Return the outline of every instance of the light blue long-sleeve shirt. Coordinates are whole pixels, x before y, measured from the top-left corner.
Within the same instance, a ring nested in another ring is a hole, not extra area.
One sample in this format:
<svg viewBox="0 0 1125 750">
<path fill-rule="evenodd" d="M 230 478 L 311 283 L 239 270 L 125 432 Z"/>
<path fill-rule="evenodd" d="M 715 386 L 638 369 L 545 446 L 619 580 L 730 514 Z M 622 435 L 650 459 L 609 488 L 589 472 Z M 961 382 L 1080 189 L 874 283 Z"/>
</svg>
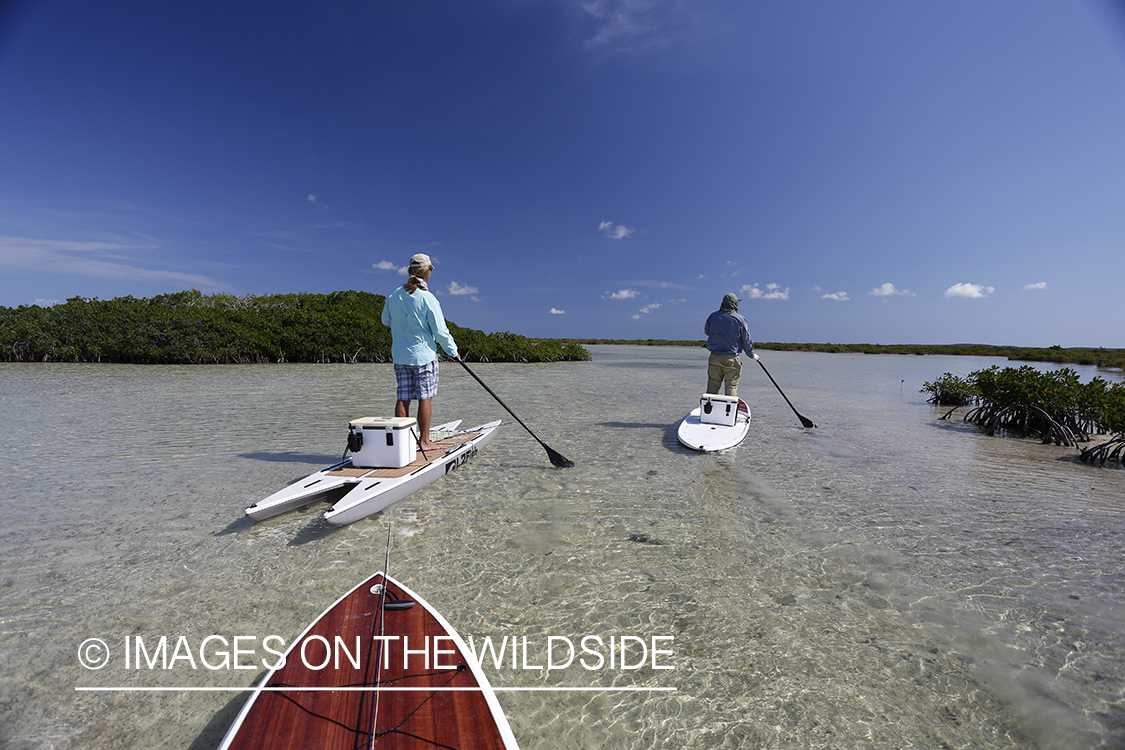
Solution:
<svg viewBox="0 0 1125 750">
<path fill-rule="evenodd" d="M 381 317 L 382 323 L 392 329 L 392 357 L 395 364 L 417 366 L 428 364 L 438 357 L 437 344 L 450 356 L 458 357 L 458 349 L 448 329 L 438 300 L 431 292 L 420 288 L 411 295 L 400 285 L 393 293 L 387 296 Z"/>
<path fill-rule="evenodd" d="M 748 330 L 748 324 L 744 317 L 736 312 L 716 311 L 709 316 L 706 322 L 704 331 L 707 336 L 706 346 L 712 353 L 727 355 L 737 355 L 744 351 L 749 356 L 753 356 L 753 342 Z"/>
</svg>

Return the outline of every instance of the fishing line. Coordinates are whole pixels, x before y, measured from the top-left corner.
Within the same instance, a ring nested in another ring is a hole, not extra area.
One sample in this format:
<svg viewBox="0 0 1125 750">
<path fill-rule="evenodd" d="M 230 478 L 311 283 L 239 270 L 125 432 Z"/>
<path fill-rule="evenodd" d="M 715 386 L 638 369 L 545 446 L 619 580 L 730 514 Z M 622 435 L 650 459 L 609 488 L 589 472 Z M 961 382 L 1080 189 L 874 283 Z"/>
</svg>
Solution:
<svg viewBox="0 0 1125 750">
<path fill-rule="evenodd" d="M 313 717 L 330 723 L 340 727 L 349 732 L 356 734 L 363 735 L 367 734 L 342 722 L 325 715 L 313 711 L 296 699 L 283 692 L 278 692 L 277 695 L 291 703 L 301 710 Z M 269 687 L 295 687 L 282 683 L 271 683 Z"/>
<path fill-rule="evenodd" d="M 297 699 L 282 691 L 278 695 L 309 715 L 340 727 L 355 734 L 370 736 L 369 733 L 350 726 L 328 716 L 316 712 L 304 705 Z M 390 684 L 398 681 L 416 677 L 428 677 L 451 673 L 451 678 L 443 686 L 447 686 L 457 674 L 467 670 L 468 666 L 463 664 L 451 669 L 425 673 L 404 675 L 388 682 Z M 282 682 L 271 682 L 267 687 L 276 688 L 292 688 L 299 691 L 301 687 Z M 382 733 L 383 735 L 393 732 L 409 734 L 398 728 L 405 724 L 405 720 L 396 727 Z M 367 683 L 352 683 L 339 687 L 365 687 Z M 427 700 L 437 693 L 431 693 L 411 714 L 415 713 Z M 418 737 L 418 739 L 435 744 L 432 740 Z"/>
<path fill-rule="evenodd" d="M 379 737 L 394 733 L 406 735 L 434 745 L 438 747 L 449 748 L 451 747 L 440 743 L 430 739 L 421 737 L 402 730 L 401 727 L 405 724 L 428 702 L 438 693 L 436 691 L 431 693 L 416 706 L 399 724 L 377 735 L 372 734 L 371 739 L 372 744 Z M 456 677 L 456 676 L 467 669 L 467 665 L 460 665 L 456 668 L 455 673 L 440 687 L 447 687 Z M 456 750 L 454 747 L 450 750 Z"/>
<path fill-rule="evenodd" d="M 389 560 L 392 543 L 393 515 L 392 509 L 388 513 L 388 531 L 382 581 L 379 594 L 379 604 L 377 612 L 378 642 L 376 650 L 376 672 L 374 685 L 376 689 L 372 698 L 373 705 L 368 733 L 369 741 L 368 747 L 372 749 L 375 739 L 375 729 L 379 707 L 380 691 L 377 689 L 381 683 L 382 660 L 380 656 L 385 643 L 385 621 L 386 613 L 384 608 L 387 594 L 387 578 L 389 571 Z"/>
</svg>

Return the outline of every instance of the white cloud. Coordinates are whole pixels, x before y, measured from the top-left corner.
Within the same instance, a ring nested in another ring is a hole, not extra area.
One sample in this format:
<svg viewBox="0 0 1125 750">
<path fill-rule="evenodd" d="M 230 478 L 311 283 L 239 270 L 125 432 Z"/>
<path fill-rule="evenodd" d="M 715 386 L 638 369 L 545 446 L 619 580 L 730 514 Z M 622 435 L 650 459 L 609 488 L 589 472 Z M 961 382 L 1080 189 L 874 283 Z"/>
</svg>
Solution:
<svg viewBox="0 0 1125 750">
<path fill-rule="evenodd" d="M 408 269 L 404 266 L 400 267 L 390 261 L 384 260 L 372 265 L 373 269 L 384 271 L 396 271 L 401 275 L 406 275 Z"/>
<path fill-rule="evenodd" d="M 658 25 L 653 10 L 653 3 L 642 0 L 587 0 L 580 4 L 583 11 L 599 21 L 598 34 L 591 40 L 591 44 L 609 44 L 632 38 L 646 36 L 654 31 Z"/>
<path fill-rule="evenodd" d="M 482 301 L 478 295 L 478 288 L 467 285 L 462 285 L 453 280 L 448 287 L 449 293 L 454 296 L 469 296 L 472 301 L 477 302 Z"/>
<path fill-rule="evenodd" d="M 986 287 L 981 285 L 968 283 L 958 283 L 947 289 L 944 295 L 947 298 L 955 297 L 972 298 L 982 298 L 990 296 L 996 289 L 993 287 Z"/>
<path fill-rule="evenodd" d="M 603 296 L 609 299 L 626 299 L 635 298 L 638 294 L 637 290 L 627 289 L 622 289 L 615 292 L 606 292 Z"/>
<path fill-rule="evenodd" d="M 593 51 L 613 55 L 636 55 L 669 47 L 694 38 L 712 24 L 697 4 L 656 0 L 581 0 L 578 5 L 594 25 L 594 32 L 587 41 L 587 46 Z"/>
<path fill-rule="evenodd" d="M 604 221 L 599 224 L 599 230 L 604 232 L 609 238 L 620 240 L 628 237 L 633 233 L 634 229 L 625 227 L 624 225 L 618 225 L 614 226 L 612 222 L 608 221 Z"/>
<path fill-rule="evenodd" d="M 654 303 L 645 306 L 640 309 L 640 313 L 644 313 L 646 314 L 662 306 L 658 303 Z"/>
<path fill-rule="evenodd" d="M 318 201 L 318 197 L 315 195 L 310 193 L 307 197 L 307 199 L 311 204 L 319 206 L 323 208 L 327 208 L 327 205 L 323 204 Z"/>
<path fill-rule="evenodd" d="M 620 283 L 627 284 L 631 286 L 648 287 L 660 289 L 665 289 L 688 290 L 695 291 L 697 287 L 691 286 L 687 286 L 664 281 L 650 280 L 634 280 L 624 279 L 614 283 Z"/>
<path fill-rule="evenodd" d="M 741 288 L 739 293 L 752 299 L 780 299 L 785 300 L 789 298 L 789 287 L 782 290 L 778 284 L 774 283 L 767 284 L 765 291 L 761 290 L 756 283 L 752 285 L 745 285 Z"/>
<path fill-rule="evenodd" d="M 1044 290 L 1048 287 L 1046 282 L 1038 282 L 1036 283 L 1028 284 L 1023 287 L 1024 290 Z"/>
<path fill-rule="evenodd" d="M 918 296 L 909 290 L 900 290 L 896 288 L 894 284 L 888 282 L 872 290 L 868 295 L 875 296 L 882 296 L 886 297 L 893 296 Z"/>
<path fill-rule="evenodd" d="M 829 299 L 839 301 L 850 301 L 847 291 L 842 291 L 835 293 L 821 295 L 821 299 Z"/>
<path fill-rule="evenodd" d="M 552 307 L 550 310 L 550 314 L 555 315 L 561 315 L 565 314 L 565 311 L 563 310 Z"/>
<path fill-rule="evenodd" d="M 449 285 L 449 293 L 454 296 L 473 295 L 477 294 L 479 292 L 478 288 L 466 285 L 462 285 L 455 281 L 452 281 Z"/>
<path fill-rule="evenodd" d="M 135 245 L 117 242 L 87 241 L 66 241 L 0 236 L 0 267 L 19 268 L 54 274 L 71 274 L 104 279 L 162 283 L 181 288 L 196 288 L 206 291 L 225 291 L 230 288 L 227 284 L 203 275 L 144 267 L 139 259 L 132 256 L 140 256 L 147 264 L 157 257 L 158 245 Z"/>
</svg>

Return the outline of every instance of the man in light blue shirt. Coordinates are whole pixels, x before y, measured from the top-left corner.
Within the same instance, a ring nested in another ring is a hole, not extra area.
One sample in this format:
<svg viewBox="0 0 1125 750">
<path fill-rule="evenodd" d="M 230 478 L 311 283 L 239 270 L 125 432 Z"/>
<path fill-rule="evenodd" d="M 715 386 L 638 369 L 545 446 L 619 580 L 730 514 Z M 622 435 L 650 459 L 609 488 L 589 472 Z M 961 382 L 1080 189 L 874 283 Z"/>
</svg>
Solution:
<svg viewBox="0 0 1125 750">
<path fill-rule="evenodd" d="M 429 439 L 432 410 L 431 401 L 437 390 L 439 370 L 438 363 L 438 344 L 450 356 L 460 359 L 457 347 L 448 329 L 438 300 L 428 289 L 427 283 L 434 269 L 429 255 L 419 253 L 412 257 L 408 268 L 409 280 L 387 297 L 380 320 L 392 330 L 392 354 L 397 384 L 396 417 L 409 417 L 411 400 L 418 399 L 419 448 L 424 451 L 437 450 L 441 447 Z"/>
<path fill-rule="evenodd" d="M 742 368 L 740 353 L 744 351 L 756 360 L 760 359 L 753 349 L 753 342 L 748 330 L 748 322 L 737 312 L 740 299 L 733 293 L 728 293 L 724 297 L 719 310 L 711 314 L 706 321 L 704 331 L 707 336 L 706 346 L 710 353 L 708 365 L 708 380 L 707 393 L 719 394 L 719 387 L 725 383 L 725 396 L 736 396 Z"/>
</svg>

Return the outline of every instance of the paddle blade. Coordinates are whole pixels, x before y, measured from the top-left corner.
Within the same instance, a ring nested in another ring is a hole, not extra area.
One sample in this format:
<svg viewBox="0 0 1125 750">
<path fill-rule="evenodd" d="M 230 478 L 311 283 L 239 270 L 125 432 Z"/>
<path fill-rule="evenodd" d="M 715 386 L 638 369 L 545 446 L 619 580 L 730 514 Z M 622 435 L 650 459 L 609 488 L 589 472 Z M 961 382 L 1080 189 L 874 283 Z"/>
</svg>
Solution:
<svg viewBox="0 0 1125 750">
<path fill-rule="evenodd" d="M 759 364 L 770 380 L 775 386 L 781 395 L 805 428 L 813 428 L 817 426 L 814 423 L 799 413 L 777 383 L 761 360 L 757 359 Z"/>
<path fill-rule="evenodd" d="M 547 452 L 550 460 L 553 465 L 560 468 L 572 468 L 576 465 L 572 460 L 567 459 L 556 451 L 550 448 L 545 446 Z"/>
<path fill-rule="evenodd" d="M 504 409 L 508 411 L 517 422 L 537 441 L 542 445 L 547 452 L 550 460 L 554 466 L 562 468 L 570 468 L 575 466 L 574 462 L 567 459 L 544 443 L 500 398 L 497 394 L 474 373 L 463 360 L 457 359 L 460 364 Z"/>
</svg>

